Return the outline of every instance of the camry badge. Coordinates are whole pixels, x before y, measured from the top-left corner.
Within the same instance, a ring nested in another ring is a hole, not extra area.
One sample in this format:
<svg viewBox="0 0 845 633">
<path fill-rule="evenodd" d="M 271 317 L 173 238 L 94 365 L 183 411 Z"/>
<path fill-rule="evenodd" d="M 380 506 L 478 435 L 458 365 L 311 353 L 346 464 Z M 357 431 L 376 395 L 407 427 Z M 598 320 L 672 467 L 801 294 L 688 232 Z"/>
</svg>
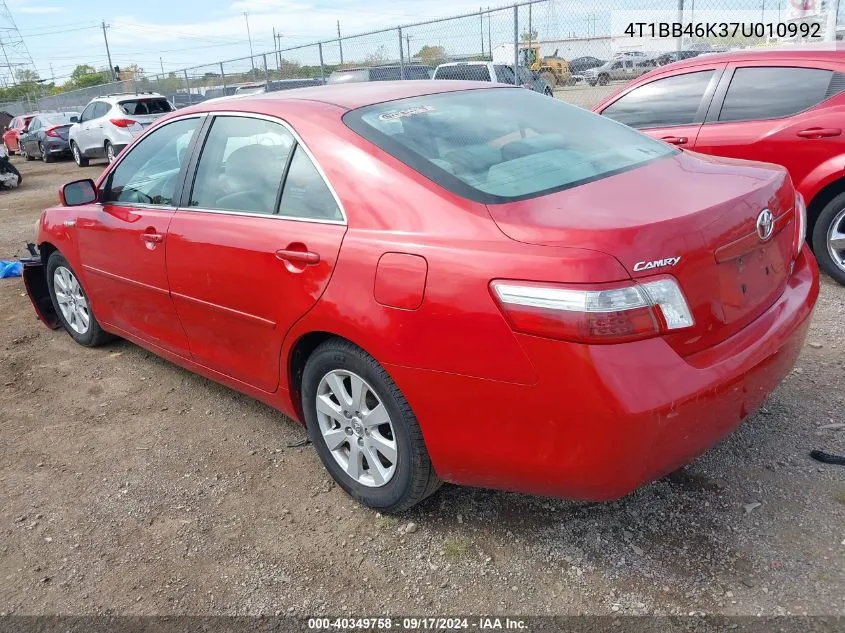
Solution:
<svg viewBox="0 0 845 633">
<path fill-rule="evenodd" d="M 767 241 L 772 235 L 774 227 L 774 221 L 773 216 L 770 210 L 767 208 L 762 210 L 758 216 L 756 224 L 756 229 L 758 236 L 761 241 Z"/>
<path fill-rule="evenodd" d="M 650 261 L 641 261 L 634 264 L 633 269 L 636 272 L 675 265 L 681 260 L 681 255 L 676 257 L 671 257 Z"/>
</svg>

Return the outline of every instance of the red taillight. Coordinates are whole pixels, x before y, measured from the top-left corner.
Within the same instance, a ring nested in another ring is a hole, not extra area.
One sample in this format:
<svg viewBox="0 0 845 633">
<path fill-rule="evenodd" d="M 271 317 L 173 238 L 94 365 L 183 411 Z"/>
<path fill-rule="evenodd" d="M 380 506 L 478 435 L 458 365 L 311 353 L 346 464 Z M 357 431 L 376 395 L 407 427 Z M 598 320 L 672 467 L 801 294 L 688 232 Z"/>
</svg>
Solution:
<svg viewBox="0 0 845 633">
<path fill-rule="evenodd" d="M 121 118 L 119 119 L 110 119 L 110 122 L 114 125 L 121 128 L 127 128 L 132 126 L 138 123 L 134 120 Z"/>
<path fill-rule="evenodd" d="M 694 324 L 692 315 L 677 282 L 670 276 L 639 283 L 609 284 L 588 287 L 517 281 L 495 281 L 491 283 L 492 293 L 515 331 L 539 336 L 588 343 L 616 343 L 652 337 L 675 330 L 690 327 Z"/>
<path fill-rule="evenodd" d="M 61 126 L 55 126 L 57 127 L 52 127 L 46 130 L 45 134 L 48 136 L 56 138 L 60 138 L 60 134 L 59 136 L 58 130 Z"/>
<path fill-rule="evenodd" d="M 807 218 L 806 206 L 802 195 L 796 192 L 795 197 L 795 234 L 794 238 L 793 251 L 797 257 L 800 253 L 803 247 L 804 242 L 806 238 Z"/>
</svg>

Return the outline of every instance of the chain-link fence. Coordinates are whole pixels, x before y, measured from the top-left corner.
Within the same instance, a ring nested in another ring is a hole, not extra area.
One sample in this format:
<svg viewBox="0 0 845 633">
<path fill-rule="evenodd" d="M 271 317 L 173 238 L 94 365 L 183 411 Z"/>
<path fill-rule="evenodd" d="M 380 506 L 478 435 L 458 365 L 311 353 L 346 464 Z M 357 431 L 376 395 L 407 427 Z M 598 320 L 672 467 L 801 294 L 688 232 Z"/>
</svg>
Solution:
<svg viewBox="0 0 845 633">
<path fill-rule="evenodd" d="M 14 115 L 34 110 L 80 110 L 93 98 L 109 94 L 153 91 L 164 95 L 179 108 L 211 98 L 238 93 L 285 90 L 304 86 L 359 81 L 434 79 L 468 79 L 516 83 L 588 108 L 623 83 L 657 66 L 684 58 L 724 50 L 787 44 L 808 40 L 831 41 L 836 37 L 839 0 L 770 0 L 761 4 L 754 0 L 657 0 L 648 11 L 637 10 L 635 0 L 607 0 L 602 4 L 589 5 L 569 0 L 540 0 L 496 8 L 482 8 L 476 13 L 391 28 L 156 75 L 152 75 L 1 105 L 0 109 Z M 700 24 L 728 24 L 728 31 L 699 29 Z M 681 32 L 661 32 L 660 24 L 681 24 Z"/>
</svg>

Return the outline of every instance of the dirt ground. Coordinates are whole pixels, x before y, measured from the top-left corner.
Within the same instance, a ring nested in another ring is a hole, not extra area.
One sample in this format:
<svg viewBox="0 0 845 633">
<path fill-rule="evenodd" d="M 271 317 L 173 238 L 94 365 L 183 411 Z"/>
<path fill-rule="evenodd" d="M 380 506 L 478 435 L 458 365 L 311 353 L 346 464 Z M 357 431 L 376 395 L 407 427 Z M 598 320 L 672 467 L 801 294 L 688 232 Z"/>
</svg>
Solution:
<svg viewBox="0 0 845 633">
<path fill-rule="evenodd" d="M 20 278 L 0 280 L 0 490 L 0 612 L 7 614 L 424 614 L 690 614 L 845 614 L 845 468 L 814 463 L 807 454 L 814 447 L 845 452 L 845 429 L 824 429 L 826 425 L 845 423 L 845 289 L 825 278 L 807 345 L 795 370 L 760 410 L 723 443 L 690 466 L 613 504 L 587 504 L 448 486 L 399 520 L 360 507 L 332 484 L 311 447 L 289 447 L 306 436 L 302 427 L 252 400 L 174 366 L 124 341 L 99 349 L 81 348 L 61 331 L 52 332 L 37 322 Z M 0 194 L 0 259 L 22 256 L 41 208 L 54 202 L 59 183 L 99 173 L 101 165 L 79 170 L 73 163 L 27 163 L 14 158 L 25 179 L 21 189 Z"/>
</svg>

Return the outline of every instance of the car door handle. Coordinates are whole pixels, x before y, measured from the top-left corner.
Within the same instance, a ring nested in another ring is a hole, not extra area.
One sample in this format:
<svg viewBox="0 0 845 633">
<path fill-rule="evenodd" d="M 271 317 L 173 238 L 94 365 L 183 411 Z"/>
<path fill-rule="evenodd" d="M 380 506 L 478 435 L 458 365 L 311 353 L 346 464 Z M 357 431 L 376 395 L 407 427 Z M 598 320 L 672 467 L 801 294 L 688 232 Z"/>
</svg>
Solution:
<svg viewBox="0 0 845 633">
<path fill-rule="evenodd" d="M 164 235 L 156 233 L 141 233 L 141 239 L 149 244 L 161 244 L 164 240 Z"/>
<path fill-rule="evenodd" d="M 802 138 L 813 139 L 840 136 L 842 132 L 840 128 L 823 128 L 818 127 L 814 128 L 810 128 L 797 132 L 797 136 Z"/>
<path fill-rule="evenodd" d="M 289 248 L 287 249 L 280 249 L 275 252 L 276 258 L 283 262 L 295 264 L 315 265 L 320 262 L 320 257 L 318 253 L 306 250 L 294 249 Z"/>
<path fill-rule="evenodd" d="M 661 138 L 665 142 L 676 145 L 685 145 L 688 141 L 688 137 L 666 136 Z"/>
</svg>

